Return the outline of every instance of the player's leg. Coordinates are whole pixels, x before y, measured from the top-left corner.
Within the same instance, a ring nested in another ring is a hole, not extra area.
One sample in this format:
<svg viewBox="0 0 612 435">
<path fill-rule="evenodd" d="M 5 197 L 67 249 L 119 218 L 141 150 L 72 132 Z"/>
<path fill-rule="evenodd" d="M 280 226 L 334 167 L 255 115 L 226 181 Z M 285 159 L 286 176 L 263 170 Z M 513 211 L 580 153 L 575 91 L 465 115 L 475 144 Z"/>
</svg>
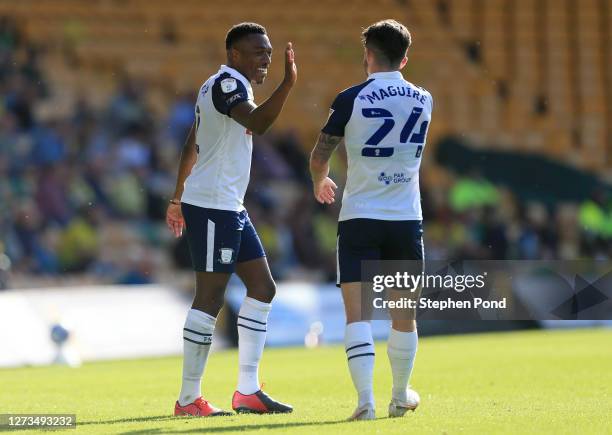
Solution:
<svg viewBox="0 0 612 435">
<path fill-rule="evenodd" d="M 389 417 L 397 417 L 402 416 L 409 410 L 414 410 L 418 407 L 420 400 L 418 393 L 410 388 L 409 385 L 417 351 L 418 343 L 418 338 L 415 320 L 407 321 L 403 319 L 394 322 L 389 334 L 387 352 L 392 372 L 393 384 L 389 412 Z"/>
<path fill-rule="evenodd" d="M 361 260 L 375 260 L 379 258 L 378 239 L 379 232 L 374 221 L 367 219 L 354 219 L 339 222 L 338 231 L 337 253 L 338 283 L 341 287 L 346 317 L 345 342 L 345 349 L 349 370 L 358 398 L 357 407 L 350 419 L 354 420 L 371 419 L 375 418 L 374 409 L 375 405 L 373 389 L 373 374 L 375 355 L 371 326 L 368 315 L 369 310 L 362 304 L 361 271 Z"/>
<path fill-rule="evenodd" d="M 361 317 L 361 282 L 341 283 L 342 292 L 347 320 L 344 342 L 348 366 L 352 381 L 358 396 L 357 408 L 350 419 L 370 419 L 375 417 L 374 410 L 375 404 L 373 388 L 373 373 L 375 357 L 374 345 L 371 326 L 370 322 Z"/>
<path fill-rule="evenodd" d="M 236 272 L 247 288 L 247 294 L 238 313 L 237 325 L 239 340 L 239 375 L 237 388 L 232 401 L 232 408 L 239 412 L 270 413 L 268 412 L 284 413 L 292 411 L 292 407 L 274 400 L 261 391 L 258 374 L 260 361 L 263 353 L 268 325 L 268 316 L 272 307 L 271 303 L 276 293 L 276 287 L 269 268 L 263 247 L 254 227 L 245 212 L 245 219 L 240 248 L 237 259 Z"/>
<path fill-rule="evenodd" d="M 201 389 L 201 382 L 212 342 L 217 316 L 222 306 L 224 291 L 230 275 L 225 273 L 203 272 L 196 272 L 196 294 L 192 306 L 187 315 L 183 330 L 183 366 L 182 383 L 178 401 L 179 406 L 186 407 L 202 396 Z"/>
<path fill-rule="evenodd" d="M 275 285 L 270 274 L 265 256 L 238 264 L 237 273 L 247 288 L 247 294 L 238 313 L 237 326 L 239 338 L 239 376 L 237 390 L 242 394 L 248 395 L 257 392 L 260 388 L 258 373 L 259 365 L 265 344 L 268 316 L 272 308 L 271 303 L 275 290 Z"/>
<path fill-rule="evenodd" d="M 201 383 L 213 337 L 217 316 L 223 304 L 225 289 L 233 268 L 233 262 L 222 256 L 224 252 L 237 250 L 240 240 L 237 226 L 233 223 L 234 217 L 231 213 L 197 207 L 183 203 L 182 211 L 186 221 L 188 242 L 196 276 L 195 297 L 186 318 L 183 330 L 183 369 L 181 390 L 175 408 L 175 415 L 193 415 L 197 416 L 226 415 L 227 413 L 211 405 L 202 398 Z"/>
<path fill-rule="evenodd" d="M 407 410 L 414 410 L 419 405 L 420 399 L 417 393 L 409 388 L 409 384 L 416 356 L 418 344 L 418 336 L 416 324 L 416 310 L 411 309 L 390 310 L 392 323 L 388 341 L 387 352 L 392 372 L 393 380 L 392 396 L 389 408 L 389 414 L 392 418 L 404 415 Z M 387 238 L 383 251 L 383 258 L 390 260 L 412 260 L 408 267 L 410 273 L 421 274 L 424 257 L 424 253 L 422 237 L 422 225 L 420 221 L 389 222 Z M 396 290 L 389 293 L 390 298 L 399 298 L 407 296 L 405 290 Z M 411 298 L 418 297 L 419 289 Z"/>
</svg>

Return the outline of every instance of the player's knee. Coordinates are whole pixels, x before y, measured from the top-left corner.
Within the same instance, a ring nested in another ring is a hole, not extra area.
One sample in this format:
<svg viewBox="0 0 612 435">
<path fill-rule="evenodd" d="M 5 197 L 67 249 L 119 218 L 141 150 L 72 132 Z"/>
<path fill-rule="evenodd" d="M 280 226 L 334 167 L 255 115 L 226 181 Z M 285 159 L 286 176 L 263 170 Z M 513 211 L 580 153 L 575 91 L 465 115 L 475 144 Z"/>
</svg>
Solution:
<svg viewBox="0 0 612 435">
<path fill-rule="evenodd" d="M 276 285 L 274 281 L 271 281 L 266 284 L 263 289 L 262 296 L 266 299 L 265 302 L 271 302 L 275 296 L 276 294 Z"/>
<path fill-rule="evenodd" d="M 364 319 L 360 312 L 346 312 L 346 323 L 347 325 L 351 323 L 360 322 L 366 321 L 368 319 Z"/>
<path fill-rule="evenodd" d="M 268 291 L 268 295 L 270 302 L 275 297 L 277 289 L 276 285 L 274 281 L 271 281 L 268 288 L 267 293 Z"/>
<path fill-rule="evenodd" d="M 196 297 L 193 302 L 192 308 L 202 311 L 214 317 L 217 317 L 222 308 L 224 304 L 223 298 L 216 298 L 200 299 Z"/>
<path fill-rule="evenodd" d="M 203 311 L 215 317 L 218 315 L 224 304 L 224 295 L 225 287 L 213 288 L 206 286 L 196 286 L 196 294 L 193 303 L 193 308 Z"/>
<path fill-rule="evenodd" d="M 398 331 L 405 332 L 413 332 L 417 330 L 417 328 L 416 321 L 412 319 L 393 319 L 392 322 L 392 328 Z"/>
<path fill-rule="evenodd" d="M 262 302 L 269 303 L 272 301 L 276 294 L 276 285 L 273 280 L 261 285 L 253 287 L 248 289 L 248 296 L 258 300 Z"/>
<path fill-rule="evenodd" d="M 220 312 L 224 304 L 224 302 L 223 298 L 219 298 L 221 299 L 216 299 L 210 302 L 210 309 L 215 311 L 214 317 L 217 317 L 219 312 Z"/>
<path fill-rule="evenodd" d="M 213 304 L 209 303 L 205 304 L 197 303 L 195 300 L 191 307 L 192 309 L 200 311 L 209 315 L 215 318 L 217 318 L 222 307 L 222 304 L 216 305 L 218 304 Z"/>
</svg>

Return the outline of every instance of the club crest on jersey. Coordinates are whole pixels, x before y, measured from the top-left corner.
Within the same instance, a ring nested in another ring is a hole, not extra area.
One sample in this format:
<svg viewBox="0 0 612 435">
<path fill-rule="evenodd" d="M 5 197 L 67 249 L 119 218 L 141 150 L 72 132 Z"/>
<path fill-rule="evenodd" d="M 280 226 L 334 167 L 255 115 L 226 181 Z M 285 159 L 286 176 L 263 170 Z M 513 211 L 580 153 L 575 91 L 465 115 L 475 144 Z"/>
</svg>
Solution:
<svg viewBox="0 0 612 435">
<path fill-rule="evenodd" d="M 220 251 L 220 263 L 223 264 L 231 264 L 233 261 L 233 256 L 234 250 L 231 248 L 222 248 L 218 251 Z"/>
<path fill-rule="evenodd" d="M 232 78 L 226 78 L 221 81 L 220 85 L 223 93 L 229 93 L 237 89 L 237 84 L 236 79 Z"/>
</svg>

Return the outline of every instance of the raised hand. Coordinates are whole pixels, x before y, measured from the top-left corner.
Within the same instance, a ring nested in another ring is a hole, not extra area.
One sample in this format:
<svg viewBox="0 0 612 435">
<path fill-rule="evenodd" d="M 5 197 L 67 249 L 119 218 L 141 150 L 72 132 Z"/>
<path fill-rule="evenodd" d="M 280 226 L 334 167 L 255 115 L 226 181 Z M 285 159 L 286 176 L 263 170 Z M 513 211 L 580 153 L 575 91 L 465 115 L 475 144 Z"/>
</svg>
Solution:
<svg viewBox="0 0 612 435">
<path fill-rule="evenodd" d="M 297 68 L 295 62 L 295 56 L 294 51 L 292 47 L 292 43 L 288 42 L 286 47 L 285 54 L 285 72 L 284 81 L 292 86 L 294 85 L 297 79 Z"/>
</svg>

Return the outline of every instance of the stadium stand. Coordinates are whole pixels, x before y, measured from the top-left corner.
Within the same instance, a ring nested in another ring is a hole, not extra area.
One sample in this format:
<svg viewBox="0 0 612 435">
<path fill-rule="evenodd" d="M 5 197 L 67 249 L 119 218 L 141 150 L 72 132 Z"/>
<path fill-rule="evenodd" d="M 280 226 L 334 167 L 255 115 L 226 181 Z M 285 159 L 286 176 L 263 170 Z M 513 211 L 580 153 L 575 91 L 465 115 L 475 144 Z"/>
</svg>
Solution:
<svg viewBox="0 0 612 435">
<path fill-rule="evenodd" d="M 472 173 L 456 177 L 433 159 L 437 143 L 452 135 L 477 148 L 539 155 L 609 179 L 612 160 L 612 2 L 608 0 L 445 0 L 418 2 L 413 0 L 293 1 L 290 8 L 280 0 L 225 3 L 184 0 L 170 4 L 163 0 L 0 0 L 0 30 L 3 109 L 1 118 L 0 187 L 0 253 L 10 260 L 14 286 L 22 273 L 56 277 L 67 272 L 84 273 L 94 281 L 145 282 L 158 279 L 175 267 L 165 252 L 171 243 L 162 223 L 165 199 L 172 187 L 179 147 L 191 122 L 193 92 L 224 60 L 224 39 L 227 29 L 239 19 L 257 21 L 267 26 L 276 52 L 269 79 L 255 96 L 266 96 L 280 79 L 283 43 L 293 40 L 299 68 L 299 82 L 279 120 L 277 131 L 257 140 L 248 206 L 267 247 L 276 276 L 330 278 L 335 272 L 335 208 L 321 210 L 310 197 L 305 158 L 337 92 L 363 78 L 359 29 L 378 19 L 394 17 L 406 23 L 414 34 L 406 78 L 432 91 L 436 103 L 422 173 L 429 257 L 526 258 L 610 255 L 605 224 L 610 219 L 608 191 L 583 192 L 587 213 L 577 201 L 551 205 L 523 200 L 506 187 L 494 186 L 494 201 L 455 211 L 447 199 L 458 185 L 464 189 L 466 176 L 477 184 L 481 179 Z M 172 260 L 186 266 L 184 246 L 179 242 Z M 341 162 L 335 161 L 336 172 L 340 178 Z"/>
<path fill-rule="evenodd" d="M 74 0 L 0 1 L 0 13 L 12 16 L 23 24 L 25 33 L 32 42 L 46 46 L 50 80 L 64 91 L 56 98 L 71 99 L 85 86 L 93 102 L 107 93 L 118 69 L 161 86 L 159 93 L 194 87 L 224 59 L 223 39 L 228 27 L 236 21 L 236 8 L 242 11 L 241 17 L 266 24 L 278 53 L 287 39 L 295 42 L 303 79 L 282 117 L 280 127 L 298 128 L 303 137 L 310 140 L 327 112 L 327 106 L 337 91 L 362 78 L 358 29 L 380 18 L 397 17 L 407 23 L 415 35 L 408 72 L 410 78 L 431 90 L 436 97 L 436 123 L 432 123 L 431 143 L 447 132 L 467 134 L 475 143 L 536 152 L 562 159 L 571 156 L 571 163 L 590 170 L 605 171 L 610 165 L 612 96 L 611 75 L 612 44 L 610 32 L 612 14 L 609 0 L 444 0 L 425 2 L 387 0 L 341 2 L 337 0 L 326 0 L 313 7 L 310 1 L 295 1 L 288 8 L 279 0 L 260 2 L 237 2 L 230 12 L 225 4 L 190 0 L 173 3 L 171 9 L 164 0 L 98 0 L 87 2 Z M 265 94 L 277 79 L 280 69 L 274 67 Z M 150 95 L 163 108 L 167 95 Z M 329 13 L 341 8 L 342 13 Z"/>
</svg>

